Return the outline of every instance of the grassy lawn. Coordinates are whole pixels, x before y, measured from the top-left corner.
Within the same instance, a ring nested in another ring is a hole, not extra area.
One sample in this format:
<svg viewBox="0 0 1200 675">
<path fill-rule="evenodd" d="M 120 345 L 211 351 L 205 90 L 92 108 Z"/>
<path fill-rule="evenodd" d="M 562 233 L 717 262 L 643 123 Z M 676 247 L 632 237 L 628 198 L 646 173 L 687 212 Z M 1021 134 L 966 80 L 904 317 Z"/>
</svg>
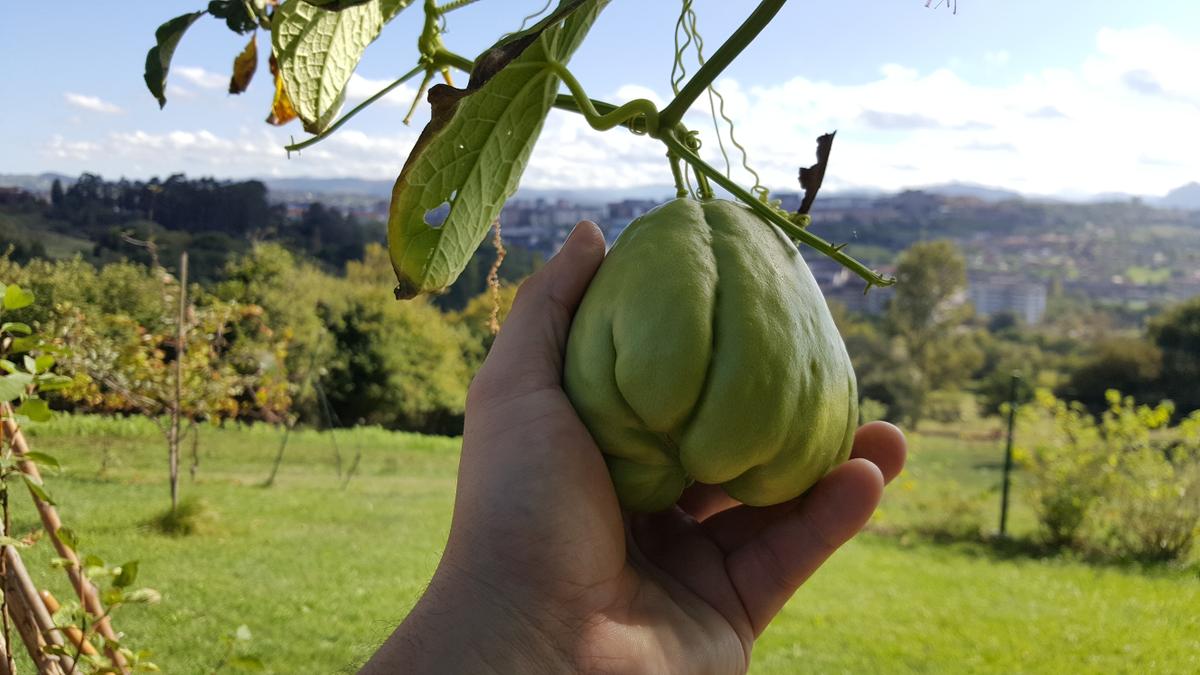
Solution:
<svg viewBox="0 0 1200 675">
<path fill-rule="evenodd" d="M 165 450 L 153 426 L 143 420 L 109 421 L 63 417 L 33 431 L 34 448 L 60 457 L 68 471 L 46 479 L 66 523 L 82 535 L 81 548 L 113 562 L 140 560 L 142 583 L 163 592 L 158 606 L 125 608 L 115 621 L 134 647 L 151 649 L 165 673 L 207 673 L 220 657 L 219 637 L 246 623 L 255 636 L 242 650 L 259 656 L 273 673 L 348 672 L 360 665 L 410 608 L 433 570 L 449 525 L 458 441 L 361 429 L 335 434 L 344 467 L 362 452 L 357 474 L 345 485 L 337 478 L 331 436 L 309 431 L 293 432 L 280 476 L 273 488 L 260 487 L 283 434 L 265 427 L 201 431 L 201 466 L 195 484 L 184 478 L 183 492 L 201 500 L 209 511 L 201 533 L 185 538 L 165 537 L 145 525 L 166 506 Z M 1200 672 L 1200 577 L 1194 568 L 1139 569 L 1094 566 L 1059 558 L 1008 557 L 980 544 L 934 545 L 921 538 L 883 533 L 907 529 L 925 519 L 960 517 L 965 502 L 993 529 L 1000 446 L 996 441 L 963 441 L 946 431 L 914 437 L 910 469 L 887 498 L 875 532 L 848 545 L 799 593 L 759 643 L 752 672 Z M 65 597 L 65 576 L 49 567 L 50 547 L 43 541 L 25 554 L 32 575 Z M 18 535 L 36 526 L 29 500 L 20 496 L 13 528 Z M 1018 533 L 1033 527 L 1029 514 L 1019 507 L 1013 521 Z M 106 449 L 112 459 L 103 476 L 98 471 Z M 964 495 L 949 494 L 952 479 Z"/>
</svg>

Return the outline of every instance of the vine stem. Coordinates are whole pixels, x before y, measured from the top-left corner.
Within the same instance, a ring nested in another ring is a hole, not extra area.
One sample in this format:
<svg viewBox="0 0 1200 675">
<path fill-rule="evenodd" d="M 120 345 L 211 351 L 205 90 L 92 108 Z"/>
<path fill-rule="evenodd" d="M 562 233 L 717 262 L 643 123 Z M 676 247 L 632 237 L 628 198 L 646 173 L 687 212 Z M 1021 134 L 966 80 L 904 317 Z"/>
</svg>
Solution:
<svg viewBox="0 0 1200 675">
<path fill-rule="evenodd" d="M 674 98 L 661 112 L 660 117 L 661 128 L 670 129 L 680 122 L 686 112 L 695 101 L 712 83 L 721 72 L 740 54 L 767 25 L 787 0 L 763 0 L 753 12 L 699 69 Z"/>
<path fill-rule="evenodd" d="M 599 112 L 590 98 L 586 94 L 581 85 L 566 66 L 556 61 L 551 60 L 546 63 L 566 86 L 577 103 L 575 111 L 581 114 L 592 128 L 599 131 L 605 131 L 629 122 L 630 129 L 634 131 L 634 119 L 639 117 L 645 119 L 645 130 L 635 130 L 636 133 L 645 133 L 656 137 L 659 129 L 660 112 L 649 99 L 635 99 L 604 113 Z"/>
<path fill-rule="evenodd" d="M 427 70 L 425 65 L 419 65 L 414 68 L 399 78 L 353 108 L 324 130 L 317 135 L 298 143 L 287 145 L 284 149 L 288 152 L 298 151 L 320 142 L 333 133 L 358 113 L 381 98 L 385 96 L 397 87 Z"/>
<path fill-rule="evenodd" d="M 446 50 L 438 50 L 428 64 L 423 63 L 418 65 L 382 89 L 347 112 L 327 128 L 317 135 L 298 143 L 293 143 L 284 147 L 287 152 L 299 151 L 309 147 L 323 140 L 335 132 L 344 124 L 364 109 L 389 93 L 397 87 L 425 71 L 430 73 L 448 68 L 454 68 L 469 74 L 474 66 L 473 61 L 462 56 Z"/>
</svg>

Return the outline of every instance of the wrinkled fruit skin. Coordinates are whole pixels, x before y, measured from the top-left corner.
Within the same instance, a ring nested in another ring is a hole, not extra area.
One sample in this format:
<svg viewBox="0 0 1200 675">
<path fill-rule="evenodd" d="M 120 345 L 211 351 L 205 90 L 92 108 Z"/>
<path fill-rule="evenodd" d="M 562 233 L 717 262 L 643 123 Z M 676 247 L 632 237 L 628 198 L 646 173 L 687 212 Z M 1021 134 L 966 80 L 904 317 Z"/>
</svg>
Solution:
<svg viewBox="0 0 1200 675">
<path fill-rule="evenodd" d="M 858 419 L 856 381 L 846 349 L 815 280 L 795 245 L 776 227 L 743 206 L 729 201 L 676 199 L 634 220 L 618 239 L 595 276 L 575 316 L 568 340 L 563 386 L 603 453 L 621 504 L 628 510 L 650 512 L 669 508 L 692 481 L 720 485 L 732 497 L 748 505 L 763 506 L 787 501 L 803 493 L 830 469 L 848 458 Z"/>
</svg>

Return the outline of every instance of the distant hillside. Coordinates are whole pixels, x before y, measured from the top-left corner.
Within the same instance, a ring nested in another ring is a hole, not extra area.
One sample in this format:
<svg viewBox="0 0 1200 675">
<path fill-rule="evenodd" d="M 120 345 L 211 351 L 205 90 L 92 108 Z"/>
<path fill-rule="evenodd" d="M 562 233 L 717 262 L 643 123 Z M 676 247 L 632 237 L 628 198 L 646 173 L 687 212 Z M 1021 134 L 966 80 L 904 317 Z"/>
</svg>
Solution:
<svg viewBox="0 0 1200 675">
<path fill-rule="evenodd" d="M 48 193 L 51 189 L 54 180 L 59 179 L 65 188 L 76 182 L 76 178 L 62 174 L 50 173 L 42 173 L 40 174 L 0 174 L 0 187 L 15 187 L 37 193 Z"/>
<path fill-rule="evenodd" d="M 1176 208 L 1196 210 L 1200 208 L 1200 183 L 1195 182 L 1191 182 L 1169 192 L 1156 202 L 1161 206 L 1172 208 Z"/>
<path fill-rule="evenodd" d="M 970 197 L 989 202 L 996 202 L 1020 199 L 1025 198 L 1022 194 L 1014 191 L 971 183 L 959 182 L 952 182 L 943 184 L 938 184 L 913 188 L 915 190 L 948 197 Z"/>
</svg>

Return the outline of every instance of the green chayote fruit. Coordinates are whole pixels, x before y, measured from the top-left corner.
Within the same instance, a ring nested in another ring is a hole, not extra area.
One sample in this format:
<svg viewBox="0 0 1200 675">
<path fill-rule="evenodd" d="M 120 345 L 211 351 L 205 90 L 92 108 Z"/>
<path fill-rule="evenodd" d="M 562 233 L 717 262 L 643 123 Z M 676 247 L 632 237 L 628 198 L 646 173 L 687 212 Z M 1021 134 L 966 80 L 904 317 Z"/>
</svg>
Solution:
<svg viewBox="0 0 1200 675">
<path fill-rule="evenodd" d="M 563 386 L 603 453 L 621 504 L 630 510 L 648 512 L 669 508 L 692 481 L 720 485 L 733 498 L 756 507 L 779 503 L 800 495 L 833 467 L 847 459 L 858 419 L 856 382 L 851 363 L 819 288 L 796 247 L 778 228 L 742 205 L 722 200 L 676 199 L 634 220 L 617 240 L 593 280 L 575 316 L 568 340 Z"/>
</svg>

